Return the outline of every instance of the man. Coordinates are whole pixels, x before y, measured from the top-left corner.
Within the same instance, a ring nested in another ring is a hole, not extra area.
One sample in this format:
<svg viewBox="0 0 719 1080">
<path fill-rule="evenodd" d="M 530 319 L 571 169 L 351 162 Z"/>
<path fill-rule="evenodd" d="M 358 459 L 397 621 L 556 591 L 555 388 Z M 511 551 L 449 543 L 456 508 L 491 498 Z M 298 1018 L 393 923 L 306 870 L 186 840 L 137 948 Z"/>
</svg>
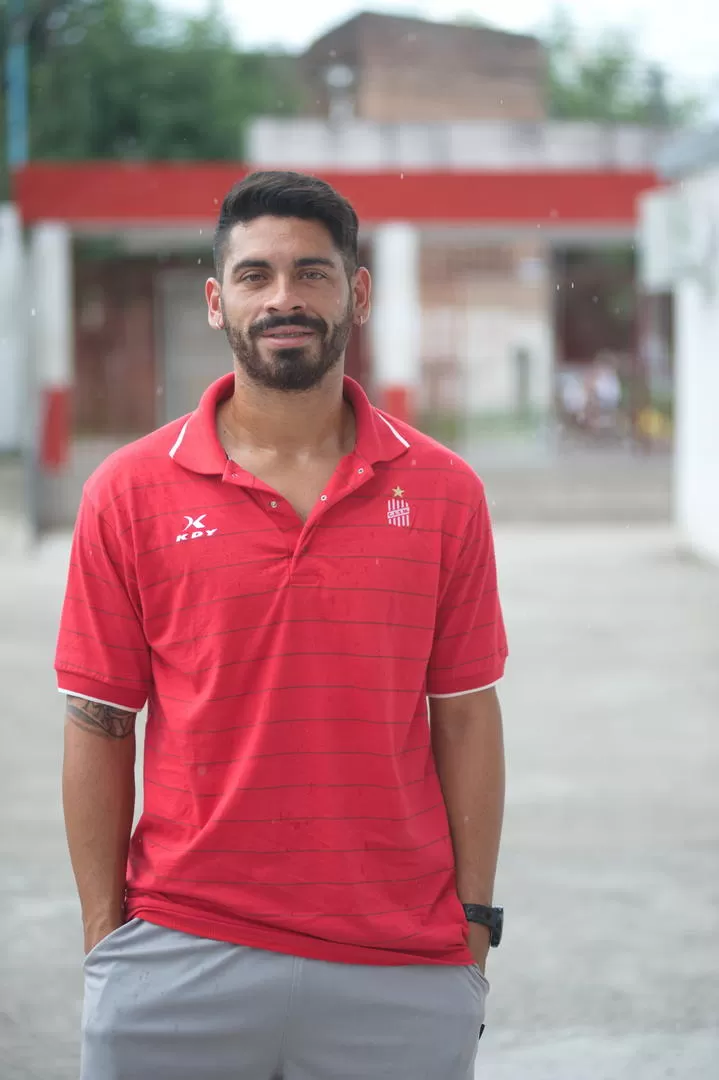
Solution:
<svg viewBox="0 0 719 1080">
<path fill-rule="evenodd" d="M 502 675 L 506 653 L 489 518 L 481 482 L 457 456 L 372 407 L 360 387 L 343 377 L 343 357 L 351 329 L 370 315 L 370 277 L 358 264 L 356 212 L 337 192 L 317 179 L 292 173 L 258 173 L 237 184 L 224 201 L 215 237 L 216 276 L 206 287 L 209 325 L 225 330 L 234 358 L 234 372 L 208 388 L 196 411 L 112 455 L 87 483 L 76 527 L 56 661 L 59 689 L 67 695 L 64 801 L 68 841 L 82 907 L 86 945 L 82 1080 L 466 1080 L 471 1075 L 488 987 L 483 971 L 490 938 L 499 941 L 501 912 L 491 906 L 503 804 L 502 724 L 494 686 Z M 147 703 L 143 813 L 131 840 L 135 714 Z"/>
</svg>

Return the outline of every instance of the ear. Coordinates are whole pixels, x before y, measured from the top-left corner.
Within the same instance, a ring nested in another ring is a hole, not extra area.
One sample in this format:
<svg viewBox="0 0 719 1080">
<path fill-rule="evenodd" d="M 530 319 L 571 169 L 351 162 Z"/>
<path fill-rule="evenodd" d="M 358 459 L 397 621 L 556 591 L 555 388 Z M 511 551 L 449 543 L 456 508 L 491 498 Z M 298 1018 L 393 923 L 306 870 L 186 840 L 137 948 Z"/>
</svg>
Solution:
<svg viewBox="0 0 719 1080">
<path fill-rule="evenodd" d="M 362 326 L 369 318 L 371 307 L 371 280 L 369 272 L 365 267 L 359 267 L 352 279 L 353 305 L 353 320 L 356 325 Z"/>
<path fill-rule="evenodd" d="M 221 285 L 215 278 L 211 278 L 206 282 L 205 291 L 206 299 L 208 307 L 208 322 L 211 328 L 216 329 L 220 329 L 224 328 L 224 319 L 221 306 Z"/>
</svg>

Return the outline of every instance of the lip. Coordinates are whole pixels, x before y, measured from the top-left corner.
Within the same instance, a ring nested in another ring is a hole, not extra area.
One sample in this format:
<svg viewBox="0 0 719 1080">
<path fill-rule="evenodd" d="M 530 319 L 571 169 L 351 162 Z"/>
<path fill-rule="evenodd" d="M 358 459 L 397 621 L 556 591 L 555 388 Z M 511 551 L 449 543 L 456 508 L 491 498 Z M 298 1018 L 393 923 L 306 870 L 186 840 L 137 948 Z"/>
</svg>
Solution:
<svg viewBox="0 0 719 1080">
<path fill-rule="evenodd" d="M 299 327 L 287 327 L 280 330 L 267 332 L 261 335 L 262 339 L 271 344 L 280 346 L 289 347 L 306 344 L 309 339 L 315 336 L 315 331 L 307 328 Z"/>
</svg>

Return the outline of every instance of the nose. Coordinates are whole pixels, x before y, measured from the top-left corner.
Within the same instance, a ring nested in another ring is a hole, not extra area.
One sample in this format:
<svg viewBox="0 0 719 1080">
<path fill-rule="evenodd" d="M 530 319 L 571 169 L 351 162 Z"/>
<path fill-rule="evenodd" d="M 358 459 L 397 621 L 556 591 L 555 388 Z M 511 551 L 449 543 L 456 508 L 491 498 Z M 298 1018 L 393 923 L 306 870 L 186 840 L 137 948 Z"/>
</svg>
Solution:
<svg viewBox="0 0 719 1080">
<path fill-rule="evenodd" d="M 295 289 L 293 279 L 279 274 L 275 279 L 272 286 L 268 291 L 265 301 L 265 308 L 268 313 L 281 314 L 289 314 L 303 311 L 305 306 L 304 302 Z"/>
</svg>

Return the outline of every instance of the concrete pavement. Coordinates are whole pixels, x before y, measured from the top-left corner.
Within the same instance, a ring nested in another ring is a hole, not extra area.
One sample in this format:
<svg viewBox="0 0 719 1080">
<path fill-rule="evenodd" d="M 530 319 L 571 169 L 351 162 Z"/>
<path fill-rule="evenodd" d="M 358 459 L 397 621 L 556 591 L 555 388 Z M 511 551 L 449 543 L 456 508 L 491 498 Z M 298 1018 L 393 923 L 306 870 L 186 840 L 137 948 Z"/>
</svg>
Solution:
<svg viewBox="0 0 719 1080">
<path fill-rule="evenodd" d="M 480 1047 L 477 1076 L 491 1080 L 708 1080 L 716 1076 L 719 1048 L 719 571 L 676 557 L 671 533 L 662 527 L 500 527 L 497 546 L 513 658 L 503 690 L 509 770 L 507 817 L 497 896 L 507 909 L 506 941 L 491 958 L 488 1027 Z M 35 558 L 7 554 L 0 564 L 0 668 L 5 689 L 0 776 L 0 1072 L 1 1080 L 76 1080 L 81 983 L 79 914 L 64 844 L 60 807 L 61 701 L 55 692 L 51 662 L 67 552 L 65 538 L 47 540 Z"/>
<path fill-rule="evenodd" d="M 531 441 L 515 447 L 503 440 L 474 441 L 458 450 L 482 475 L 492 495 L 492 510 L 495 521 L 502 524 L 563 523 L 666 524 L 672 517 L 672 462 L 669 454 L 659 452 L 645 453 L 607 446 L 569 447 Z M 113 439 L 79 439 L 74 442 L 69 467 L 58 474 L 46 475 L 37 481 L 36 497 L 42 508 L 41 529 L 71 528 L 83 484 L 88 475 L 115 446 Z M 27 477 L 21 459 L 0 456 L 0 554 L 19 552 L 27 541 L 29 531 L 26 518 L 30 503 L 26 495 Z"/>
</svg>

